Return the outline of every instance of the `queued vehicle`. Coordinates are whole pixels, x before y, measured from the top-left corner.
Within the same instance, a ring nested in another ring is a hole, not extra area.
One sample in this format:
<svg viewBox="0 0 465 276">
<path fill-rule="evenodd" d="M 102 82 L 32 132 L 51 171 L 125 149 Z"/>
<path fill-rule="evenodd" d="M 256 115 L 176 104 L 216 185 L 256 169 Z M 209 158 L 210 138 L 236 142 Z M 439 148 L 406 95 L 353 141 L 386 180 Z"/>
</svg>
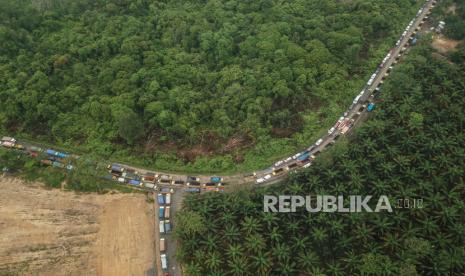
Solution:
<svg viewBox="0 0 465 276">
<path fill-rule="evenodd" d="M 200 188 L 191 187 L 186 189 L 185 188 L 185 192 L 192 193 L 200 193 Z"/>
<path fill-rule="evenodd" d="M 160 206 L 159 209 L 159 219 L 163 219 L 165 215 L 165 208 L 164 206 Z"/>
<path fill-rule="evenodd" d="M 159 248 L 160 252 L 165 252 L 166 248 L 166 243 L 165 238 L 160 238 L 160 244 Z"/>
<path fill-rule="evenodd" d="M 155 183 L 156 177 L 157 176 L 153 173 L 148 172 L 148 173 L 145 174 L 142 178 L 143 181 L 146 182 L 151 183 Z"/>
<path fill-rule="evenodd" d="M 163 270 L 167 270 L 168 268 L 168 266 L 166 254 L 161 254 L 160 259 L 161 257 L 161 262 L 162 268 Z"/>
<path fill-rule="evenodd" d="M 224 180 L 223 179 L 222 177 L 214 176 L 210 178 L 210 181 L 213 183 L 220 183 Z"/>
<path fill-rule="evenodd" d="M 374 107 L 375 109 L 375 104 L 373 103 L 369 103 L 367 107 L 367 111 L 369 112 L 373 111 Z"/>
</svg>

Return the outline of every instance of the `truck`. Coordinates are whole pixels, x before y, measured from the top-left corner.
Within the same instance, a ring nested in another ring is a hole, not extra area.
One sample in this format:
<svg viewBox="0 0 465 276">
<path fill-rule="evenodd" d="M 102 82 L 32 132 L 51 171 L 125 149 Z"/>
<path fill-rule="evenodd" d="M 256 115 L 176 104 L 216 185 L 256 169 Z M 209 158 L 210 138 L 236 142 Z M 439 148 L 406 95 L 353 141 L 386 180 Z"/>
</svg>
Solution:
<svg viewBox="0 0 465 276">
<path fill-rule="evenodd" d="M 200 188 L 190 187 L 191 188 L 187 188 L 185 191 L 185 192 L 192 193 L 200 193 Z"/>
<path fill-rule="evenodd" d="M 161 254 L 160 259 L 161 257 L 161 262 L 162 268 L 163 270 L 167 270 L 168 268 L 167 259 L 166 254 Z"/>
<path fill-rule="evenodd" d="M 130 179 L 128 183 L 131 185 L 136 186 L 140 186 L 141 184 L 142 183 L 138 180 L 132 179 Z"/>
<path fill-rule="evenodd" d="M 16 145 L 15 144 L 14 142 L 6 141 L 2 141 L 1 145 L 7 148 L 12 148 Z"/>
<path fill-rule="evenodd" d="M 164 212 L 164 217 L 167 219 L 171 218 L 170 217 L 170 206 L 166 206 Z"/>
<path fill-rule="evenodd" d="M 55 156 L 59 158 L 67 158 L 69 155 L 68 154 L 59 152 L 52 149 L 48 149 L 44 152 L 47 154 L 51 156 Z"/>
<path fill-rule="evenodd" d="M 7 142 L 16 143 L 16 139 L 11 137 L 4 136 L 3 138 L 2 136 L 1 142 Z"/>
<path fill-rule="evenodd" d="M 159 225 L 159 230 L 161 234 L 164 234 L 165 232 L 165 225 L 164 221 L 160 220 Z"/>
<path fill-rule="evenodd" d="M 210 178 L 211 182 L 215 183 L 219 183 L 222 182 L 223 178 L 216 176 L 214 176 Z"/>
<path fill-rule="evenodd" d="M 159 218 L 162 219 L 164 218 L 165 211 L 165 207 L 164 206 L 160 206 L 159 209 Z"/>
<path fill-rule="evenodd" d="M 159 249 L 160 247 L 160 252 L 164 252 L 166 249 L 166 243 L 165 238 L 160 238 L 160 245 Z"/>
<path fill-rule="evenodd" d="M 200 180 L 200 178 L 199 177 L 191 176 L 187 176 L 186 181 L 189 185 L 190 182 L 199 182 Z"/>
<path fill-rule="evenodd" d="M 160 205 L 164 205 L 165 203 L 165 198 L 163 194 L 159 193 L 157 197 L 158 201 L 159 206 Z"/>
<path fill-rule="evenodd" d="M 168 193 L 173 193 L 174 191 L 174 189 L 166 187 L 162 187 L 164 188 L 161 188 L 160 192 L 163 193 L 167 194 Z"/>
<path fill-rule="evenodd" d="M 57 161 L 53 161 L 55 162 L 52 162 L 52 166 L 55 167 L 59 168 L 63 168 L 65 167 L 63 163 Z"/>
<path fill-rule="evenodd" d="M 40 148 L 35 146 L 31 146 L 30 148 L 29 146 L 29 150 L 35 152 L 40 152 L 43 150 Z"/>
<path fill-rule="evenodd" d="M 155 188 L 155 184 L 149 183 L 144 183 L 144 185 L 146 188 L 153 189 Z"/>
<path fill-rule="evenodd" d="M 170 220 L 166 220 L 164 221 L 165 233 L 167 233 L 171 232 L 171 225 Z"/>
<path fill-rule="evenodd" d="M 156 177 L 154 173 L 147 173 L 143 176 L 142 180 L 145 182 L 151 183 L 155 183 Z"/>
<path fill-rule="evenodd" d="M 284 168 L 282 167 L 280 168 L 279 168 L 275 170 L 274 170 L 272 174 L 274 175 L 278 175 L 284 173 Z"/>
<path fill-rule="evenodd" d="M 112 165 L 108 165 L 108 169 L 112 172 L 121 173 L 124 171 L 124 167 L 120 166 L 122 165 L 116 164 L 110 164 Z"/>
<path fill-rule="evenodd" d="M 367 107 L 367 111 L 370 112 L 375 108 L 375 104 L 373 103 L 369 103 Z"/>
<path fill-rule="evenodd" d="M 310 157 L 310 153 L 305 153 L 307 154 L 304 154 L 300 156 L 299 157 L 297 160 L 302 163 L 303 162 L 305 162 Z"/>
<path fill-rule="evenodd" d="M 165 195 L 165 203 L 166 205 L 170 205 L 171 199 L 171 193 L 170 195 L 169 193 Z"/>
<path fill-rule="evenodd" d="M 41 164 L 51 166 L 52 165 L 52 161 L 47 159 L 44 159 L 40 161 Z"/>
</svg>

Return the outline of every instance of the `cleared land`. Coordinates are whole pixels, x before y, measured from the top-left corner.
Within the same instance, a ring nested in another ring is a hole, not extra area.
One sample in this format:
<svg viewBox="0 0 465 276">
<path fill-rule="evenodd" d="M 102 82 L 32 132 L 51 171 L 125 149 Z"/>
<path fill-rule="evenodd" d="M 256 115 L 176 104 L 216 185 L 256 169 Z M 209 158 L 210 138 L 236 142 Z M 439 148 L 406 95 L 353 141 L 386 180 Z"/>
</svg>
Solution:
<svg viewBox="0 0 465 276">
<path fill-rule="evenodd" d="M 18 179 L 0 177 L 0 275 L 8 274 L 47 275 L 137 275 L 152 274 L 154 259 L 154 237 L 153 204 L 147 203 L 144 194 L 109 194 L 105 195 L 83 194 L 44 189 L 42 185 L 26 183 Z"/>
<path fill-rule="evenodd" d="M 457 45 L 461 42 L 460 41 L 449 39 L 442 36 L 439 36 L 435 37 L 432 43 L 432 45 L 439 53 L 444 54 L 448 53 L 448 52 L 456 50 Z"/>
</svg>

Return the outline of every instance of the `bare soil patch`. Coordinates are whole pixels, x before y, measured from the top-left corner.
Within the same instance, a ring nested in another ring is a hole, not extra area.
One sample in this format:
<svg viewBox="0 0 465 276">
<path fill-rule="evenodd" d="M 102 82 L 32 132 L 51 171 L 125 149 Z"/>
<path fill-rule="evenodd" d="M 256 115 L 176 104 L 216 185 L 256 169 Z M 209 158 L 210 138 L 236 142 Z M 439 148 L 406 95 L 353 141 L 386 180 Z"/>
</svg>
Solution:
<svg viewBox="0 0 465 276">
<path fill-rule="evenodd" d="M 455 50 L 460 41 L 449 39 L 442 36 L 439 36 L 435 37 L 432 43 L 432 45 L 439 53 L 444 54 Z"/>
<path fill-rule="evenodd" d="M 0 274 L 25 275 L 143 275 L 153 268 L 154 258 L 153 235 L 154 231 L 153 204 L 147 203 L 143 194 L 79 194 L 57 190 L 48 190 L 38 183 L 26 183 L 19 179 L 0 177 Z"/>
</svg>

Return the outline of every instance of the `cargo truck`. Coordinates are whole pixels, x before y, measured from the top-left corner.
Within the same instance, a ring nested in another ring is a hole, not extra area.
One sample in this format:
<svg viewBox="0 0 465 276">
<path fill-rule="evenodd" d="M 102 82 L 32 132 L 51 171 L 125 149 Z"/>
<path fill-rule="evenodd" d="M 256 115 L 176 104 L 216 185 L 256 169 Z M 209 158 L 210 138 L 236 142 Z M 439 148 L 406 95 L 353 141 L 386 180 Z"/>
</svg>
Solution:
<svg viewBox="0 0 465 276">
<path fill-rule="evenodd" d="M 216 176 L 214 176 L 210 178 L 211 182 L 215 183 L 219 183 L 222 182 L 223 178 Z"/>
<path fill-rule="evenodd" d="M 159 224 L 159 230 L 161 234 L 164 234 L 165 232 L 165 225 L 164 221 L 160 221 Z"/>
<path fill-rule="evenodd" d="M 164 221 L 165 233 L 167 233 L 171 232 L 171 225 L 170 220 L 166 220 Z"/>
<path fill-rule="evenodd" d="M 163 194 L 159 193 L 157 197 L 158 201 L 159 206 L 160 205 L 164 205 L 165 203 L 165 199 Z"/>
<path fill-rule="evenodd" d="M 146 188 L 153 189 L 155 188 L 155 185 L 150 183 L 144 183 L 144 185 Z"/>
<path fill-rule="evenodd" d="M 166 249 L 166 243 L 165 238 L 160 238 L 160 252 L 164 252 Z"/>
<path fill-rule="evenodd" d="M 375 108 L 375 104 L 373 103 L 369 103 L 367 107 L 367 111 L 370 112 Z"/>
<path fill-rule="evenodd" d="M 130 179 L 128 183 L 131 185 L 136 186 L 140 186 L 141 184 L 142 183 L 138 180 L 132 179 Z"/>
<path fill-rule="evenodd" d="M 61 163 L 57 161 L 53 161 L 55 162 L 52 162 L 52 166 L 55 167 L 60 168 L 64 168 L 65 167 L 64 164 Z"/>
<path fill-rule="evenodd" d="M 144 182 L 155 183 L 156 178 L 155 174 L 151 173 L 147 173 L 147 175 L 146 173 L 142 179 Z"/>
<path fill-rule="evenodd" d="M 165 212 L 165 208 L 164 206 L 160 206 L 159 209 L 159 218 L 162 219 L 164 218 Z"/>
<path fill-rule="evenodd" d="M 162 268 L 163 270 L 167 270 L 168 268 L 167 259 L 166 254 L 161 254 L 161 260 Z"/>
<path fill-rule="evenodd" d="M 170 206 L 166 206 L 164 210 L 164 217 L 167 219 L 171 218 L 170 217 Z"/>
<path fill-rule="evenodd" d="M 166 205 L 170 205 L 171 199 L 171 194 L 167 193 L 169 194 L 166 194 L 165 199 L 165 203 Z"/>
<path fill-rule="evenodd" d="M 108 169 L 113 172 L 120 173 L 122 173 L 124 171 L 124 167 L 120 166 L 122 165 L 116 164 L 110 164 L 112 165 L 108 165 Z"/>
<path fill-rule="evenodd" d="M 191 193 L 200 193 L 200 188 L 191 187 L 189 188 L 188 188 L 184 191 Z"/>
</svg>

